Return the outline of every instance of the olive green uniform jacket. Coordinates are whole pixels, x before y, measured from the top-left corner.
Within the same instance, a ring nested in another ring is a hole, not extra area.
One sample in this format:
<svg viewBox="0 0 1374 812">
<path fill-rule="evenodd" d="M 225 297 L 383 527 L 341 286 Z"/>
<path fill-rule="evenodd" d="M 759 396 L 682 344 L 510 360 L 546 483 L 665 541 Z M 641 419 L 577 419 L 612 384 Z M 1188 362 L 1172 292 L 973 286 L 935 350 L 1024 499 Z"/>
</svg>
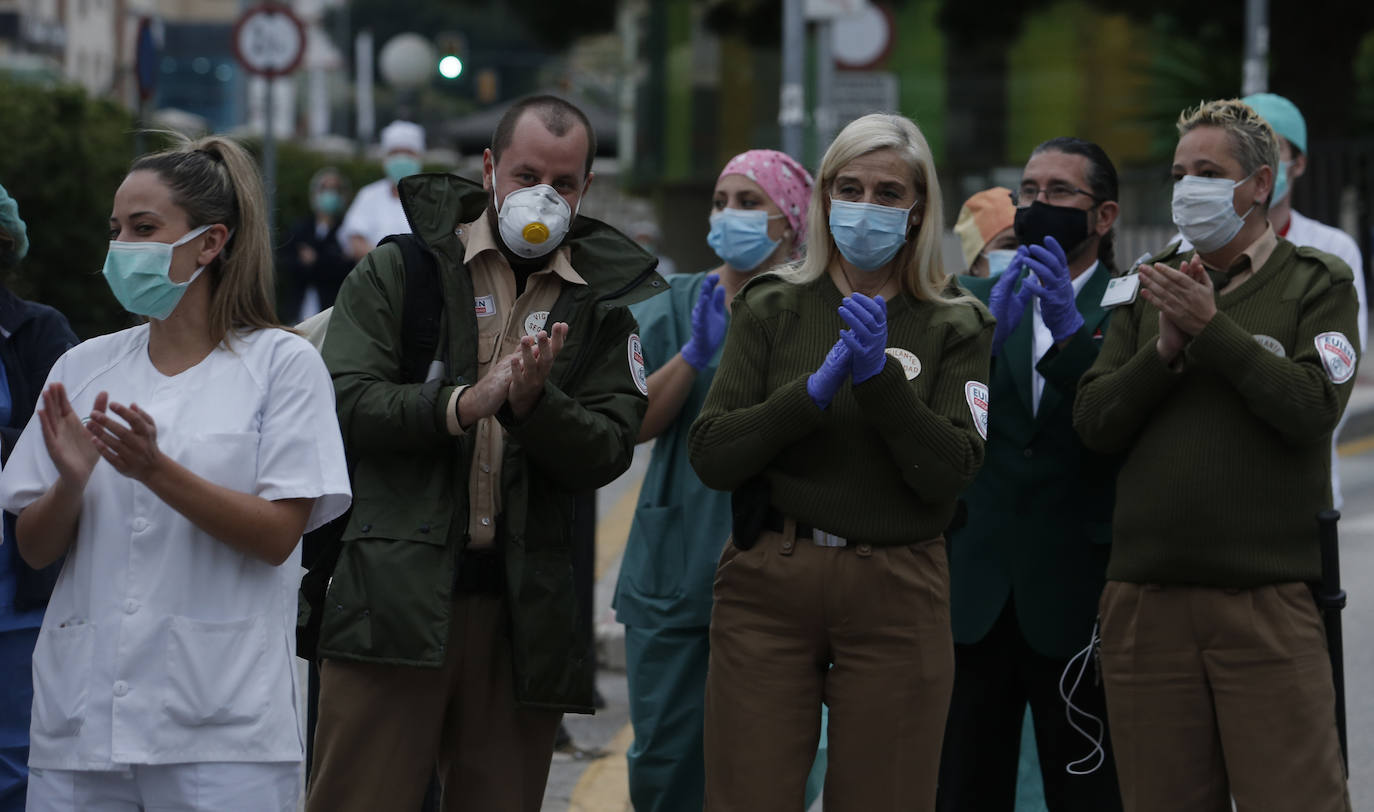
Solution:
<svg viewBox="0 0 1374 812">
<path fill-rule="evenodd" d="M 403 179 L 399 194 L 413 231 L 437 257 L 444 297 L 438 354 L 446 367 L 438 379 L 421 384 L 403 383 L 401 341 L 405 272 L 399 249 L 388 243 L 361 260 L 340 289 L 322 351 L 334 381 L 341 429 L 353 463 L 354 506 L 325 603 L 319 647 L 320 657 L 397 665 L 438 667 L 444 662 L 458 557 L 467 540 L 469 472 L 474 448 L 471 434 L 449 435 L 445 415 L 454 386 L 476 383 L 478 369 L 473 287 L 455 226 L 476 219 L 488 204 L 483 188 L 453 175 L 430 174 Z M 599 221 L 578 216 L 567 239 L 572 264 L 588 285 L 565 285 L 549 315 L 547 323 L 568 322 L 569 333 L 534 411 L 519 421 L 505 407 L 497 416 L 507 433 L 500 484 L 503 499 L 496 541 L 504 556 L 516 700 L 523 706 L 591 713 L 594 666 L 574 592 L 571 553 L 573 494 L 603 486 L 627 469 L 648 399 L 636 326 L 627 306 L 668 289 L 653 257 L 628 238 Z"/>
</svg>

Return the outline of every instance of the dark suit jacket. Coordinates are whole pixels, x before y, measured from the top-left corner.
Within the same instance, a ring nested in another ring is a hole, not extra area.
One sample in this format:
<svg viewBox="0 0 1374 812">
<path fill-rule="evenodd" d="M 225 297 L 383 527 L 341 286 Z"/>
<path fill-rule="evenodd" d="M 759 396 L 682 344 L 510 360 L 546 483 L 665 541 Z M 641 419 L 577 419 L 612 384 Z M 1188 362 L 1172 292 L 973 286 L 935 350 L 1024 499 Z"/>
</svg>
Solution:
<svg viewBox="0 0 1374 812">
<path fill-rule="evenodd" d="M 1032 412 L 1031 368 L 1033 321 L 1031 304 L 994 361 L 990 384 L 989 430 L 984 465 L 963 497 L 967 507 L 967 523 L 950 537 L 951 609 L 955 642 L 967 644 L 979 642 L 993 626 L 1010 596 L 1015 596 L 1016 614 L 1023 637 L 1037 653 L 1064 660 L 1088 644 L 1108 559 L 1117 457 L 1094 453 L 1083 446 L 1071 423 L 1078 378 L 1092 365 L 1102 345 L 1110 313 L 1099 306 L 1111 273 L 1100 266 L 1075 300 L 1085 324 L 1063 349 L 1052 348 L 1036 367 L 1046 379 L 1038 412 Z M 986 303 L 993 280 L 960 277 L 960 283 Z"/>
</svg>

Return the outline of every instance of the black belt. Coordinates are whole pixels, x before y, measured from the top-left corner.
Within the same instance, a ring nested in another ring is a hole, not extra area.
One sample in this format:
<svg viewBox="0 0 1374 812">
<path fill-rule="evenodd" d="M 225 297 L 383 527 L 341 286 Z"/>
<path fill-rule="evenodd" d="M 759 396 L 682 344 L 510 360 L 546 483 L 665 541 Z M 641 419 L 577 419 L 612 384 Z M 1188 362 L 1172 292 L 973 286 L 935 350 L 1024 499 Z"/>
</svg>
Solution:
<svg viewBox="0 0 1374 812">
<path fill-rule="evenodd" d="M 504 557 L 502 551 L 495 548 L 473 550 L 464 549 L 459 556 L 456 569 L 454 591 L 459 594 L 503 595 L 506 591 Z"/>
<path fill-rule="evenodd" d="M 779 533 L 784 533 L 786 515 L 770 506 L 765 522 L 765 527 Z M 825 531 L 797 521 L 795 525 L 795 537 L 814 540 L 817 534 L 832 535 Z M 854 546 L 862 542 L 846 539 L 846 545 L 830 545 L 833 546 Z"/>
</svg>

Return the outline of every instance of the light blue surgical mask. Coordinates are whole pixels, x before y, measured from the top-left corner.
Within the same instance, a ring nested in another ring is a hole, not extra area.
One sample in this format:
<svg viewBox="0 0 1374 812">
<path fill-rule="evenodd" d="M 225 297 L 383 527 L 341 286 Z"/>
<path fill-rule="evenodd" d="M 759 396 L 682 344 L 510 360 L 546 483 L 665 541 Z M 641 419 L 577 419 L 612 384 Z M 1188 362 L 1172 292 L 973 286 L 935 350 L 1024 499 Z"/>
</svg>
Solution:
<svg viewBox="0 0 1374 812">
<path fill-rule="evenodd" d="M 420 161 L 416 158 L 407 154 L 395 154 L 385 157 L 383 164 L 387 176 L 394 184 L 398 184 L 402 178 L 419 173 L 422 167 Z"/>
<path fill-rule="evenodd" d="M 1008 268 L 1016 253 L 1016 250 L 1006 249 L 996 249 L 998 250 L 987 251 L 984 255 L 988 263 L 989 271 L 989 278 L 996 278 Z"/>
<path fill-rule="evenodd" d="M 203 234 L 211 225 L 204 225 L 189 232 L 174 243 L 111 241 L 102 272 L 116 298 L 128 312 L 161 320 L 166 319 L 174 310 L 189 286 L 204 271 L 204 266 L 199 267 L 185 283 L 171 282 L 169 275 L 174 249 Z"/>
<path fill-rule="evenodd" d="M 872 204 L 832 200 L 829 218 L 829 228 L 838 248 L 845 259 L 856 268 L 865 272 L 877 270 L 891 260 L 906 241 L 909 214 L 914 207 L 901 208 Z"/>
<path fill-rule="evenodd" d="M 1292 161 L 1281 161 L 1278 166 L 1274 188 L 1272 193 L 1270 205 L 1275 205 L 1281 202 L 1289 193 L 1289 186 L 1288 171 L 1291 165 Z"/>
<path fill-rule="evenodd" d="M 710 229 L 707 242 L 720 259 L 736 270 L 753 271 L 776 250 L 781 241 L 770 239 L 768 233 L 770 218 L 766 211 L 726 208 L 711 214 L 710 219 Z"/>
</svg>

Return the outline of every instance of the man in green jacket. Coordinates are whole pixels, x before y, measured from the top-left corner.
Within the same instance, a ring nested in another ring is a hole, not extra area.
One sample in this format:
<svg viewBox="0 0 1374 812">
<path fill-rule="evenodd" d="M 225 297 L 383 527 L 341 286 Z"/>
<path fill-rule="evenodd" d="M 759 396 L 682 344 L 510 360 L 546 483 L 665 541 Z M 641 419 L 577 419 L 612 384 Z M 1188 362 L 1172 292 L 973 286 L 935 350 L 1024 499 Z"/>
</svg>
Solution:
<svg viewBox="0 0 1374 812">
<path fill-rule="evenodd" d="M 561 713 L 592 711 L 594 667 L 575 595 L 570 555 L 574 494 L 604 485 L 627 469 L 647 401 L 642 352 L 629 305 L 667 289 L 651 256 L 610 226 L 575 214 L 590 183 L 595 136 L 583 112 L 559 98 L 544 96 L 521 100 L 504 115 L 484 156 L 483 187 L 450 175 L 418 175 L 401 182 L 400 197 L 413 231 L 437 258 L 443 301 L 437 353 L 425 383 L 405 383 L 401 337 L 407 273 L 396 245 L 385 243 L 362 260 L 340 290 L 322 351 L 335 381 L 339 420 L 353 461 L 354 507 L 326 599 L 318 649 L 322 663 L 320 709 L 308 807 L 311 811 L 418 809 L 431 772 L 438 770 L 446 809 L 539 810 Z"/>
<path fill-rule="evenodd" d="M 1119 213 L 1117 173 L 1102 148 L 1082 139 L 1062 137 L 1040 144 L 1029 158 L 1015 200 L 1014 227 L 1020 247 L 1010 267 L 998 279 L 964 277 L 959 281 L 988 304 L 997 321 L 985 462 L 964 496 L 968 524 L 950 535 L 951 615 L 954 630 L 956 673 L 942 761 L 938 809 L 962 812 L 1010 812 L 1015 806 L 1021 730 L 1028 704 L 1033 719 L 1046 805 L 1050 811 L 1108 812 L 1122 808 L 1110 751 L 1099 752 L 1070 726 L 1060 694 L 1061 675 L 1072 664 L 1073 676 L 1087 669 L 1073 698 L 1075 705 L 1105 722 L 1104 698 L 1087 659 L 1071 659 L 1089 644 L 1108 557 L 1116 457 L 1086 450 L 1073 428 L 1072 411 L 1078 379 L 1097 357 L 1110 316 L 1102 298 L 1114 273 L 1113 227 Z M 1078 725 L 1106 737 L 1092 721 L 1075 712 Z"/>
</svg>

